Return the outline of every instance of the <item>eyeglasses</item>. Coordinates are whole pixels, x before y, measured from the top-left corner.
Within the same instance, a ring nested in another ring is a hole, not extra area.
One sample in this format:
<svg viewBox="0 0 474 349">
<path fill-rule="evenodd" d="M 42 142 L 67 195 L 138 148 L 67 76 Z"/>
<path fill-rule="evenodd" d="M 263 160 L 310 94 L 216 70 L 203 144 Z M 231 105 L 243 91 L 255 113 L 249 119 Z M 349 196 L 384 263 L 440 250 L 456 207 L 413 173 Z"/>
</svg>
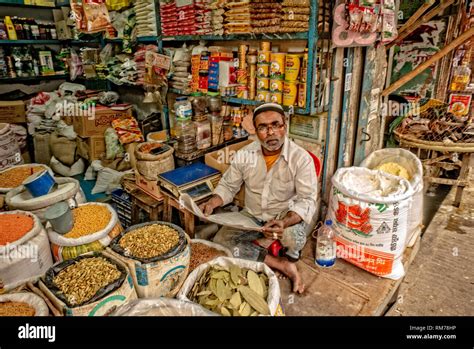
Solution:
<svg viewBox="0 0 474 349">
<path fill-rule="evenodd" d="M 276 122 L 269 125 L 260 125 L 256 128 L 257 132 L 262 133 L 267 133 L 271 130 L 270 129 L 274 132 L 281 130 L 285 125 L 280 123 L 279 123 Z"/>
</svg>

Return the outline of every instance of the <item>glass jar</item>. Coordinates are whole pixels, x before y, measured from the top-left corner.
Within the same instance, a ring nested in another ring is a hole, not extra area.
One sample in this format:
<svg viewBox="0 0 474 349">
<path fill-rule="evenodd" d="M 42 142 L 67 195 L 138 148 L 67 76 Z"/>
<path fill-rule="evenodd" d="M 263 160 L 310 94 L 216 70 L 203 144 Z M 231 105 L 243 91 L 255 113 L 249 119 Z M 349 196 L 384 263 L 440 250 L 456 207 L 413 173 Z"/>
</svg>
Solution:
<svg viewBox="0 0 474 349">
<path fill-rule="evenodd" d="M 192 122 L 190 118 L 176 118 L 175 131 L 175 135 L 177 139 L 178 143 L 177 148 L 178 152 L 183 153 L 190 153 L 196 150 L 196 135 L 195 126 L 193 122 Z"/>
<path fill-rule="evenodd" d="M 207 101 L 208 107 L 210 112 L 220 112 L 222 107 L 222 100 L 218 92 L 209 92 Z"/>
<path fill-rule="evenodd" d="M 204 121 L 194 122 L 194 123 L 196 130 L 196 147 L 200 150 L 208 148 L 211 146 L 211 123 L 207 119 Z"/>
<path fill-rule="evenodd" d="M 207 98 L 202 93 L 196 92 L 198 93 L 192 93 L 190 99 L 191 105 L 192 103 L 193 115 L 196 116 L 201 116 L 206 114 L 207 110 Z"/>
<path fill-rule="evenodd" d="M 215 146 L 220 144 L 224 141 L 223 132 L 223 118 L 220 114 L 216 112 L 211 115 L 211 125 L 212 141 L 212 145 Z"/>
<path fill-rule="evenodd" d="M 227 121 L 223 123 L 223 127 L 224 141 L 228 141 L 232 139 L 233 137 L 233 130 L 231 122 Z"/>
<path fill-rule="evenodd" d="M 177 118 L 181 118 L 182 119 L 187 118 L 191 118 L 193 110 L 192 111 L 192 106 L 187 97 L 181 96 L 183 97 L 177 97 L 174 106 L 175 114 Z"/>
</svg>

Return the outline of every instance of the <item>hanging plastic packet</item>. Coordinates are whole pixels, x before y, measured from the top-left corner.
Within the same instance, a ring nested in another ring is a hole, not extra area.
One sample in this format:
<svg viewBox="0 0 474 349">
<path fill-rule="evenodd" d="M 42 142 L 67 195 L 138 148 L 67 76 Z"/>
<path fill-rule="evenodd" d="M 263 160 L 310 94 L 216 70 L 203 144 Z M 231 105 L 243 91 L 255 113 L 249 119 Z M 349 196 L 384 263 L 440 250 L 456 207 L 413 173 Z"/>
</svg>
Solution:
<svg viewBox="0 0 474 349">
<path fill-rule="evenodd" d="M 134 142 L 143 142 L 144 138 L 137 121 L 134 117 L 127 117 L 129 118 L 116 119 L 112 121 L 112 126 L 116 132 L 119 138 L 121 144 L 126 144 Z"/>
<path fill-rule="evenodd" d="M 383 0 L 382 3 L 382 44 L 386 44 L 396 39 L 398 35 L 397 24 L 397 17 L 395 12 L 396 8 L 395 0 Z"/>
<path fill-rule="evenodd" d="M 78 77 L 82 76 L 83 72 L 83 67 L 82 62 L 79 56 L 73 48 L 71 46 L 71 57 L 69 65 L 70 67 L 70 79 L 73 81 Z"/>
<path fill-rule="evenodd" d="M 359 32 L 361 25 L 363 14 L 359 6 L 354 4 L 349 4 L 349 25 L 348 30 L 351 31 Z"/>
<path fill-rule="evenodd" d="M 71 16 L 75 24 L 77 30 L 82 31 L 86 30 L 86 26 L 82 0 L 70 0 L 71 12 Z"/>
<path fill-rule="evenodd" d="M 86 32 L 93 33 L 101 31 L 106 30 L 109 25 L 111 25 L 109 14 L 104 0 L 84 0 L 83 5 L 83 9 L 85 17 L 86 23 Z"/>
</svg>

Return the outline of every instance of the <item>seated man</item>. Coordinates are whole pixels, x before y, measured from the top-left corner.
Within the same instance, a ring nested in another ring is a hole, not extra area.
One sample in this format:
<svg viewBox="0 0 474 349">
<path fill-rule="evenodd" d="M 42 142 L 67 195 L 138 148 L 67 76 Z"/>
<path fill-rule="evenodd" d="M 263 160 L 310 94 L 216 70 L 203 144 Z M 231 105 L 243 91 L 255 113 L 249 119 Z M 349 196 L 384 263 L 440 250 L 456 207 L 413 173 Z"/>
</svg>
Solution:
<svg viewBox="0 0 474 349">
<path fill-rule="evenodd" d="M 304 289 L 304 284 L 294 262 L 298 260 L 306 241 L 305 227 L 311 222 L 316 209 L 317 181 L 314 163 L 309 153 L 286 137 L 287 128 L 283 108 L 277 104 L 267 102 L 254 110 L 253 120 L 259 141 L 251 143 L 237 152 L 229 168 L 224 174 L 211 199 L 199 206 L 205 215 L 210 215 L 215 208 L 231 203 L 243 183 L 245 183 L 245 207 L 241 213 L 252 217 L 263 225 L 263 233 L 243 231 L 224 226 L 217 232 L 214 241 L 230 248 L 236 257 L 263 262 L 289 277 L 293 284 L 293 292 L 302 293 Z M 279 240 L 286 251 L 283 256 L 275 257 L 269 254 L 266 249 L 256 244 L 255 240 L 264 238 Z M 253 161 L 242 161 L 242 159 L 248 160 L 249 156 L 238 156 L 242 151 L 253 155 Z"/>
</svg>

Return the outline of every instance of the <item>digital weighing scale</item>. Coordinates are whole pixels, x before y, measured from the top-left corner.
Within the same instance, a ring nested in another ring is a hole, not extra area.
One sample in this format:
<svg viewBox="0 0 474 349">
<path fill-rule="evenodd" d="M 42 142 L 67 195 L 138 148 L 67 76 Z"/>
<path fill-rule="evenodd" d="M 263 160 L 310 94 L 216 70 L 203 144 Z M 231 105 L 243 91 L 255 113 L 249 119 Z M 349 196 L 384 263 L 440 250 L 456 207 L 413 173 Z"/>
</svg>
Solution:
<svg viewBox="0 0 474 349">
<path fill-rule="evenodd" d="M 186 166 L 157 175 L 161 185 L 170 192 L 178 199 L 181 194 L 185 193 L 191 196 L 194 201 L 198 201 L 211 195 L 219 182 L 221 175 L 219 171 L 209 166 L 199 162 Z"/>
</svg>

